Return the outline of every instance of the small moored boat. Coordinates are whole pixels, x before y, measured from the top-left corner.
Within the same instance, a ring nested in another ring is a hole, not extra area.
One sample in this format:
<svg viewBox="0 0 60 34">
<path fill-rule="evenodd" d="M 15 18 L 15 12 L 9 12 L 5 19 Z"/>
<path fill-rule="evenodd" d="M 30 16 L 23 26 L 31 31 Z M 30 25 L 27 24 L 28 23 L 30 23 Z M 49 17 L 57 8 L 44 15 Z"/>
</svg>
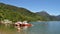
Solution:
<svg viewBox="0 0 60 34">
<path fill-rule="evenodd" d="M 15 25 L 16 26 L 22 27 L 27 26 L 28 26 L 28 27 L 33 25 L 26 22 L 28 21 L 25 21 L 21 22 L 16 22 Z"/>
</svg>

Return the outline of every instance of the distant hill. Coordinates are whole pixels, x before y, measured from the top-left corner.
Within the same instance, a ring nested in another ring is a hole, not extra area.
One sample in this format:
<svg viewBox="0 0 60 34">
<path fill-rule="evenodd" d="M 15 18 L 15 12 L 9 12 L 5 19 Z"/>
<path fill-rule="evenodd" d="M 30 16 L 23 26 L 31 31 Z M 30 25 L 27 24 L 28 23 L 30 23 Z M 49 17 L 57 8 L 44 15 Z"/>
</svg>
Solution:
<svg viewBox="0 0 60 34">
<path fill-rule="evenodd" d="M 44 11 L 40 11 L 42 12 L 37 12 L 35 13 L 41 16 L 46 17 L 44 18 L 48 21 L 60 21 L 60 15 L 58 16 L 54 16 L 50 15 L 46 12 Z"/>
<path fill-rule="evenodd" d="M 43 11 L 39 12 L 35 12 L 38 14 L 42 16 L 50 16 L 47 12 Z"/>
<path fill-rule="evenodd" d="M 60 20 L 60 15 L 58 15 L 57 17 L 56 15 L 57 20 Z"/>
<path fill-rule="evenodd" d="M 59 18 L 60 18 L 60 15 L 56 16 Z"/>
</svg>

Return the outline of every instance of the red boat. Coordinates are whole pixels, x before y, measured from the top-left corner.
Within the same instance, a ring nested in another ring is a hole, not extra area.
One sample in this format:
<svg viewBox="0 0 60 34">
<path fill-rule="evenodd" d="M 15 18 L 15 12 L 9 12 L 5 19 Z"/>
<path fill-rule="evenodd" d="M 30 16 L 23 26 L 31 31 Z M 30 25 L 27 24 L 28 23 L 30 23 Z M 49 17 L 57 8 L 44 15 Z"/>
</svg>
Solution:
<svg viewBox="0 0 60 34">
<path fill-rule="evenodd" d="M 23 26 L 32 26 L 32 24 L 20 24 Z"/>
<path fill-rule="evenodd" d="M 16 22 L 15 25 L 16 26 L 22 27 L 27 26 L 29 27 L 33 25 L 25 22 L 24 23 L 20 22 Z"/>
</svg>

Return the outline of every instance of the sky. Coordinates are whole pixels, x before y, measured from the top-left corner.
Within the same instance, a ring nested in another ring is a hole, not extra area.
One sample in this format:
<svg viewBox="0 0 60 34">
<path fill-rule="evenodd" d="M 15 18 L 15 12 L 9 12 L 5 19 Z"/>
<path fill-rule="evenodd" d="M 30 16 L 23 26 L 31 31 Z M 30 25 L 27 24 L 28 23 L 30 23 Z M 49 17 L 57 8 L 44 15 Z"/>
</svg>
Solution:
<svg viewBox="0 0 60 34">
<path fill-rule="evenodd" d="M 21 7 L 25 8 L 31 11 L 32 12 L 38 12 L 45 11 L 51 15 L 60 15 L 60 0 L 0 0 L 1 3 L 9 4 L 14 6 Z"/>
</svg>

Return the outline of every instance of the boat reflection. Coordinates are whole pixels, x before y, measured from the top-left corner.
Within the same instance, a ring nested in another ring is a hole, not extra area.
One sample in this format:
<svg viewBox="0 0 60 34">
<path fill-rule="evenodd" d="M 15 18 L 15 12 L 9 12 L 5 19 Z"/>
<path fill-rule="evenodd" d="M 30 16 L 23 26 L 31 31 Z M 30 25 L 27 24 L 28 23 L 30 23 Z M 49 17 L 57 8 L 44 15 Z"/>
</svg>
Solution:
<svg viewBox="0 0 60 34">
<path fill-rule="evenodd" d="M 23 29 L 23 30 L 28 28 L 32 26 L 32 24 L 28 23 L 25 21 L 21 22 L 20 20 L 18 23 L 17 21 L 14 25 L 18 32 L 20 32 L 21 29 Z"/>
<path fill-rule="evenodd" d="M 23 31 L 29 29 L 27 28 L 31 28 L 29 26 L 25 26 L 23 27 L 15 27 L 17 30 L 17 32 Z"/>
</svg>

